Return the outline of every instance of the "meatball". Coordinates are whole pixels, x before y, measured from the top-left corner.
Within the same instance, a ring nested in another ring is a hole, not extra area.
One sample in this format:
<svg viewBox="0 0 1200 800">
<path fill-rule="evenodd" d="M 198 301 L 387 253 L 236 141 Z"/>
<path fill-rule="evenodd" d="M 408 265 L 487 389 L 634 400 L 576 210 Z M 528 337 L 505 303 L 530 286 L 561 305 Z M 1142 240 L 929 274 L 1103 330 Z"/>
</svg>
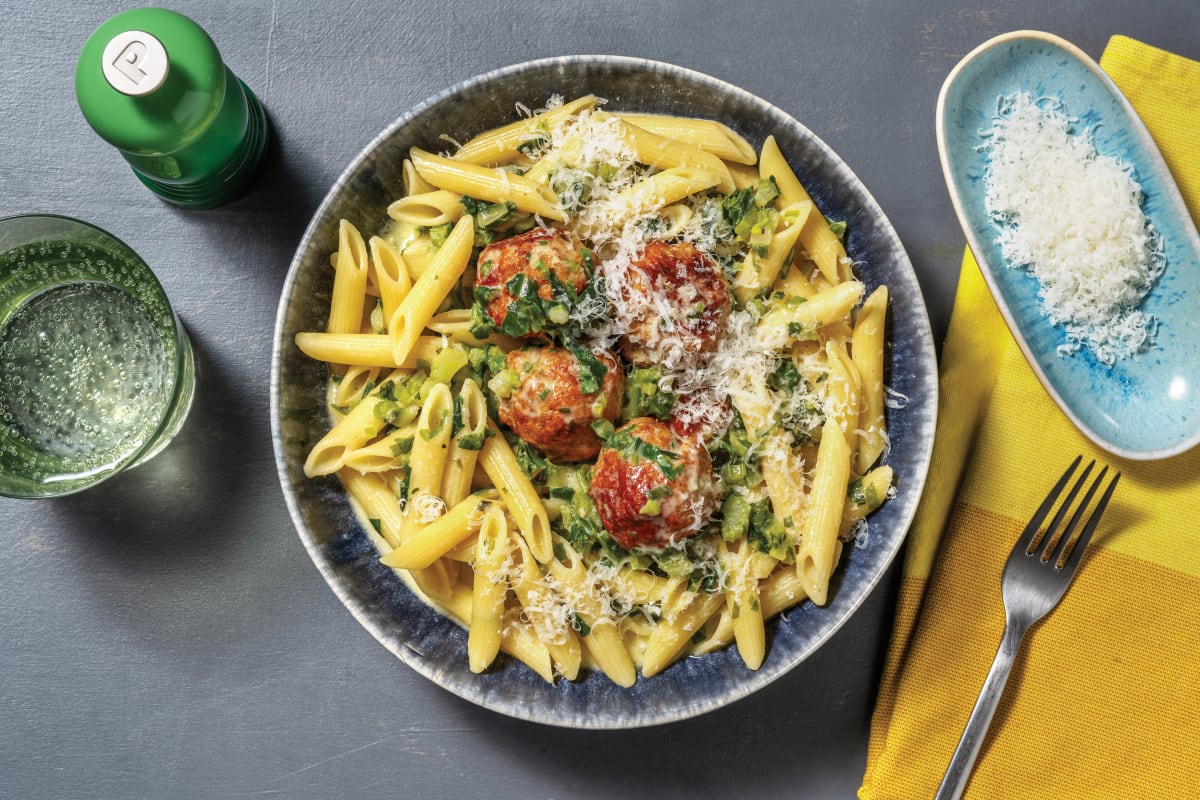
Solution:
<svg viewBox="0 0 1200 800">
<path fill-rule="evenodd" d="M 650 417 L 639 417 L 628 422 L 607 439 L 593 468 L 589 493 L 604 527 L 620 546 L 627 549 L 636 547 L 660 549 L 698 533 L 715 510 L 719 501 L 717 485 L 713 477 L 710 456 L 699 438 L 679 438 L 666 423 Z"/>
<path fill-rule="evenodd" d="M 601 441 L 591 427 L 593 422 L 603 419 L 613 422 L 620 412 L 625 382 L 624 374 L 614 357 L 606 353 L 593 353 L 598 362 L 607 370 L 600 382 L 598 391 L 586 393 L 580 387 L 580 364 L 573 352 L 561 347 L 535 347 L 531 346 L 510 352 L 505 360 L 513 386 L 508 396 L 499 398 L 498 409 L 500 420 L 524 440 L 536 447 L 553 461 L 570 462 L 592 459 L 600 451 Z"/>
<path fill-rule="evenodd" d="M 684 364 L 698 354 L 714 352 L 730 311 L 730 298 L 727 280 L 719 266 L 689 243 L 668 244 L 659 239 L 647 244 L 642 256 L 633 263 L 624 288 L 625 298 L 637 312 L 621 342 L 622 354 L 639 367 L 661 362 L 673 367 Z"/>
<path fill-rule="evenodd" d="M 706 387 L 679 397 L 668 421 L 673 432 L 680 437 L 689 438 L 699 438 L 707 443 L 719 437 L 729 426 L 733 418 L 733 408 L 727 397 L 715 397 L 715 390 Z"/>
<path fill-rule="evenodd" d="M 564 324 L 578 297 L 591 280 L 594 266 L 592 254 L 573 233 L 550 228 L 537 228 L 490 245 L 479 254 L 474 294 L 487 320 L 499 330 L 517 337 L 533 337 L 549 327 Z"/>
</svg>

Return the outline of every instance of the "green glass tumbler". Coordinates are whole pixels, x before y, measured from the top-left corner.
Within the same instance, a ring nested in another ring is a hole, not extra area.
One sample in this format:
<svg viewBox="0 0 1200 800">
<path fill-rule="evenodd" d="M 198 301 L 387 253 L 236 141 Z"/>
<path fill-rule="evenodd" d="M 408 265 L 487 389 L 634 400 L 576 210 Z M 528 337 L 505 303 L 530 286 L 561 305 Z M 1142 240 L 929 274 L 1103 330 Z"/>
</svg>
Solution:
<svg viewBox="0 0 1200 800">
<path fill-rule="evenodd" d="M 22 498 L 52 497 L 81 491 L 159 453 L 180 429 L 190 408 L 195 386 L 195 363 L 190 343 L 161 285 L 145 262 L 127 245 L 94 225 L 50 214 L 0 218 L 0 495 Z"/>
<path fill-rule="evenodd" d="M 265 112 L 252 91 L 223 63 L 219 51 L 207 33 L 188 17 L 162 8 L 142 8 L 122 12 L 103 23 L 86 41 L 77 63 L 75 81 L 77 101 L 89 125 L 124 156 L 139 179 L 157 195 L 170 202 L 188 208 L 211 208 L 230 202 L 248 189 L 261 167 L 269 137 Z"/>
</svg>

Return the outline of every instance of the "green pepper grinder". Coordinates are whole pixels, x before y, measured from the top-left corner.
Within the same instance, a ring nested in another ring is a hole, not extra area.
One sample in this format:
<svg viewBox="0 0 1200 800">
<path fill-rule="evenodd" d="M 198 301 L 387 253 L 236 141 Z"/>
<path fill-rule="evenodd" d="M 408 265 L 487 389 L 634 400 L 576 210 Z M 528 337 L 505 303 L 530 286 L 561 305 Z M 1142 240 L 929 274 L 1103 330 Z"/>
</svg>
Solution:
<svg viewBox="0 0 1200 800">
<path fill-rule="evenodd" d="M 187 208 L 211 208 L 231 201 L 244 192 L 258 172 L 268 146 L 267 118 L 256 96 L 224 64 L 215 45 L 205 31 L 184 15 L 158 7 L 124 11 L 104 22 L 87 40 L 78 59 L 75 80 L 77 100 L 87 121 L 100 136 L 118 149 L 141 181 L 161 198 Z"/>
</svg>

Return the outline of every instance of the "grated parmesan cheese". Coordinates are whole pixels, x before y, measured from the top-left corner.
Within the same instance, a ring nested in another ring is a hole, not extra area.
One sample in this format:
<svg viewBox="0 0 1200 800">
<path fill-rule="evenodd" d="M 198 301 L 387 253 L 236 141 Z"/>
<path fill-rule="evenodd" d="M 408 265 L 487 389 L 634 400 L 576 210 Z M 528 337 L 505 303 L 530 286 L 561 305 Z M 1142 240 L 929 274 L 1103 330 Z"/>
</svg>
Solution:
<svg viewBox="0 0 1200 800">
<path fill-rule="evenodd" d="M 1076 134 L 1074 122 L 1055 99 L 1035 100 L 1025 92 L 1002 98 L 985 146 L 990 159 L 985 175 L 986 210 L 1002 226 L 997 241 L 1008 264 L 1027 271 L 1039 282 L 1039 297 L 1051 324 L 1063 328 L 1067 342 L 1058 349 L 1061 356 L 1085 347 L 1108 366 L 1150 347 L 1157 322 L 1138 308 L 1166 265 L 1158 233 L 1141 208 L 1143 195 L 1130 167 L 1114 157 L 1097 154 L 1087 129 Z"/>
</svg>

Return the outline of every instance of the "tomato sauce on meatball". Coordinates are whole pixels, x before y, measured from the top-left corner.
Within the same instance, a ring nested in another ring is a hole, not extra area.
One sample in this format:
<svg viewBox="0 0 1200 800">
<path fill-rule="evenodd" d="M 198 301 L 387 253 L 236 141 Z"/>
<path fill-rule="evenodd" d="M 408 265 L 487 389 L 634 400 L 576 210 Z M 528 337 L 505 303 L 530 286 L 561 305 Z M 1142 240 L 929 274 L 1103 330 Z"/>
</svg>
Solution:
<svg viewBox="0 0 1200 800">
<path fill-rule="evenodd" d="M 637 366 L 684 361 L 698 354 L 714 352 L 730 311 L 730 298 L 727 280 L 720 267 L 690 243 L 667 244 L 659 239 L 648 243 L 641 257 L 633 262 L 623 289 L 626 299 L 638 312 L 621 341 L 622 354 Z"/>
<path fill-rule="evenodd" d="M 606 440 L 593 467 L 589 492 L 603 526 L 621 547 L 660 549 L 698 533 L 715 510 L 719 500 L 708 452 L 700 440 L 677 436 L 667 424 L 650 417 L 638 417 L 628 422 Z"/>
<path fill-rule="evenodd" d="M 498 399 L 498 413 L 501 421 L 525 441 L 539 449 L 552 461 L 573 462 L 591 459 L 600 451 L 601 441 L 591 427 L 598 420 L 614 421 L 620 412 L 625 382 L 624 374 L 613 355 L 601 352 L 592 354 L 607 370 L 596 392 L 584 393 L 580 385 L 580 364 L 573 352 L 561 347 L 537 347 L 531 346 L 512 351 L 506 356 L 506 366 L 516 383 L 508 395 Z"/>
<path fill-rule="evenodd" d="M 536 336 L 544 329 L 566 322 L 566 315 L 571 310 L 569 303 L 551 309 L 549 318 L 542 317 L 541 308 L 533 309 L 530 302 L 534 295 L 544 301 L 556 301 L 555 281 L 575 296 L 582 292 L 592 278 L 594 266 L 592 254 L 573 233 L 551 228 L 537 228 L 489 245 L 478 256 L 475 294 L 489 320 L 498 329 L 513 336 L 529 337 Z M 524 277 L 516 283 L 515 293 L 513 278 Z M 553 318 L 561 313 L 562 319 Z"/>
</svg>

